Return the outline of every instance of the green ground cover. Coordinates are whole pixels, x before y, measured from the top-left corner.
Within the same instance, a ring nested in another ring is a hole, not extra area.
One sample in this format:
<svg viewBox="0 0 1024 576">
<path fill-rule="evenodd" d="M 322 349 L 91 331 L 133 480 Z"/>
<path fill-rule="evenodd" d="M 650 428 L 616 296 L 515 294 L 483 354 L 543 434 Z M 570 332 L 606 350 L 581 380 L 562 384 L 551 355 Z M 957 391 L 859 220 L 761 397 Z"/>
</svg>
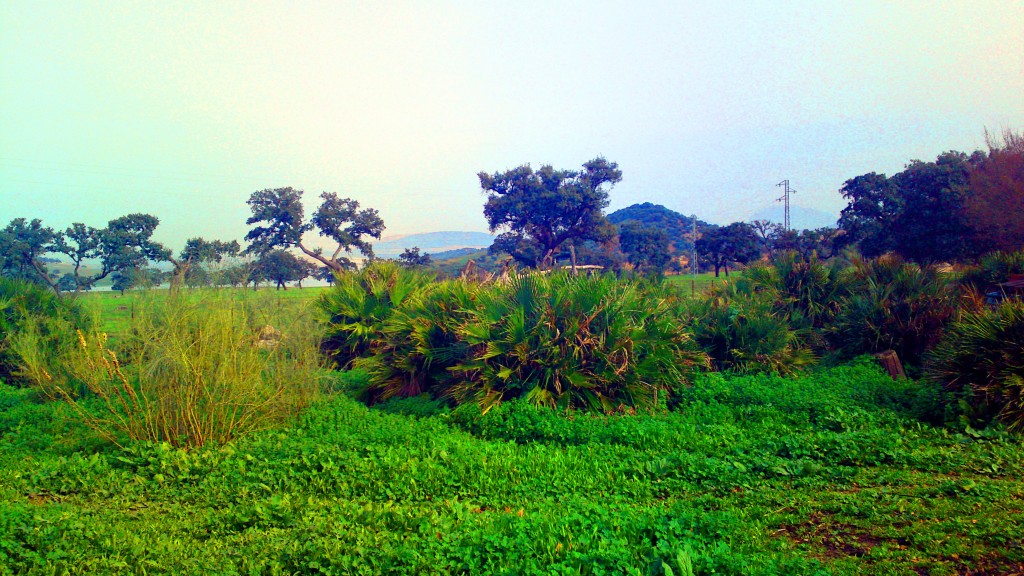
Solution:
<svg viewBox="0 0 1024 576">
<path fill-rule="evenodd" d="M 517 402 L 507 403 L 481 417 L 469 407 L 450 412 L 421 399 L 394 400 L 374 410 L 339 394 L 312 406 L 286 428 L 259 433 L 231 445 L 187 451 L 140 443 L 121 450 L 102 443 L 61 403 L 38 403 L 30 391 L 0 387 L 0 573 L 493 573 L 678 574 L 690 562 L 696 574 L 1014 574 L 1024 562 L 1024 484 L 1019 477 L 1024 452 L 1018 439 L 1001 432 L 956 432 L 921 422 L 933 401 L 914 383 L 894 383 L 868 362 L 792 378 L 702 375 L 675 412 L 648 415 L 566 417 Z M 357 372 L 339 375 L 341 388 L 364 376 Z"/>
</svg>

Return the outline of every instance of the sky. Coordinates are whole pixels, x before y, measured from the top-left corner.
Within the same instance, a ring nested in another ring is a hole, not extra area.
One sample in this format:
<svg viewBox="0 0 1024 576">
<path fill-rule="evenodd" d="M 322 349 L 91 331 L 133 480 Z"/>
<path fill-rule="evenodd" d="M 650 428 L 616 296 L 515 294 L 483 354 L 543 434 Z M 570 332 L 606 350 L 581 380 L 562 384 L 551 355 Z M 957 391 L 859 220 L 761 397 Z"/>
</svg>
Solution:
<svg viewBox="0 0 1024 576">
<path fill-rule="evenodd" d="M 146 211 L 162 219 L 155 238 L 177 248 L 190 236 L 241 240 L 247 229 L 245 200 L 256 190 L 289 186 L 304 190 L 308 214 L 322 191 L 333 191 L 380 211 L 389 236 L 443 230 L 487 231 L 477 173 L 501 171 L 526 163 L 572 169 L 599 155 L 619 163 L 624 179 L 610 191 L 610 210 L 648 201 L 719 224 L 748 219 L 781 195 L 775 184 L 789 178 L 797 206 L 837 214 L 845 203 L 837 191 L 845 180 L 868 172 L 898 173 L 910 159 L 928 160 L 949 149 L 970 151 L 984 146 L 984 129 L 1024 129 L 1024 3 L 1017 0 L 858 2 L 525 1 L 119 2 L 6 0 L 0 4 L 0 224 L 16 217 L 38 218 L 58 229 L 78 221 L 98 227 L 121 214 Z"/>
</svg>

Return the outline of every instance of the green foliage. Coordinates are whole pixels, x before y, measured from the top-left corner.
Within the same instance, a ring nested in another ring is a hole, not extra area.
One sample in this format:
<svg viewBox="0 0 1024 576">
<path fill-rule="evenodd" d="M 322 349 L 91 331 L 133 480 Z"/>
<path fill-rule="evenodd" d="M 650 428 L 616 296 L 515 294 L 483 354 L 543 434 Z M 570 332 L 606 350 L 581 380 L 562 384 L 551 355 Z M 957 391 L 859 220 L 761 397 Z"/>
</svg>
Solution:
<svg viewBox="0 0 1024 576">
<path fill-rule="evenodd" d="M 1010 300 L 993 310 L 984 309 L 974 312 L 966 312 L 952 324 L 941 342 L 928 356 L 926 371 L 929 378 L 956 392 L 961 401 L 964 411 L 974 424 L 986 425 L 994 418 L 1003 421 L 1011 429 L 1024 430 L 1024 301 Z"/>
<path fill-rule="evenodd" d="M 805 257 L 794 251 L 778 253 L 772 260 L 771 265 L 756 263 L 748 268 L 741 279 L 737 280 L 738 285 L 750 284 L 749 292 L 765 292 L 775 299 L 775 308 L 785 314 L 791 327 L 799 331 L 814 349 L 823 351 L 826 347 L 825 336 L 833 329 L 835 322 L 850 294 L 850 278 L 837 263 L 823 263 L 815 254 Z"/>
<path fill-rule="evenodd" d="M 633 281 L 620 281 L 611 276 L 586 277 L 564 274 L 515 276 L 507 284 L 480 285 L 457 281 L 435 285 L 407 301 L 385 322 L 378 340 L 372 346 L 376 355 L 369 364 L 373 381 L 366 395 L 373 400 L 416 395 L 425 392 L 460 403 L 473 402 L 487 409 L 509 399 L 520 398 L 537 405 L 609 412 L 621 409 L 653 409 L 686 384 L 686 371 L 705 362 L 672 318 L 669 297 L 656 286 Z"/>
<path fill-rule="evenodd" d="M 143 300 L 135 308 L 130 330 L 119 339 L 116 347 L 109 346 L 105 332 L 78 332 L 76 341 L 62 342 L 54 354 L 39 347 L 43 337 L 35 327 L 21 331 L 13 340 L 10 347 L 17 356 L 23 375 L 48 396 L 68 402 L 89 426 L 108 440 L 122 445 L 127 440 L 145 440 L 194 447 L 210 443 L 222 444 L 253 431 L 268 427 L 294 414 L 318 394 L 322 367 L 314 321 L 310 315 L 269 315 L 273 308 L 258 298 L 247 295 L 204 292 L 192 295 Z"/>
<path fill-rule="evenodd" d="M 621 225 L 619 229 L 620 242 L 622 250 L 638 271 L 649 272 L 657 274 L 662 274 L 670 258 L 669 250 L 670 242 L 668 234 L 662 229 L 644 226 L 634 221 L 630 221 Z"/>
<path fill-rule="evenodd" d="M 760 277 L 756 282 L 748 281 L 729 282 L 686 304 L 684 314 L 691 319 L 695 342 L 711 357 L 713 366 L 720 370 L 732 370 L 742 373 L 767 371 L 782 374 L 792 374 L 814 363 L 814 355 L 805 345 L 801 337 L 807 330 L 798 331 L 791 326 L 787 305 L 780 303 L 777 291 L 756 290 L 757 283 L 767 281 Z M 757 274 L 771 274 L 771 271 L 756 271 Z"/>
<path fill-rule="evenodd" d="M 274 249 L 262 255 L 256 263 L 252 272 L 252 276 L 273 282 L 277 289 L 281 289 L 288 282 L 300 281 L 310 276 L 317 269 L 311 263 L 294 255 L 286 250 L 280 249 Z"/>
<path fill-rule="evenodd" d="M 440 397 L 458 378 L 450 371 L 472 353 L 471 346 L 464 337 L 467 324 L 474 320 L 473 312 L 492 294 L 488 288 L 465 280 L 451 280 L 436 284 L 425 284 L 421 290 L 402 301 L 379 327 L 372 343 L 373 357 L 366 364 L 371 375 L 370 384 L 360 396 L 371 403 L 395 397 L 417 396 L 428 391 Z"/>
<path fill-rule="evenodd" d="M 510 254 L 521 264 L 545 268 L 551 268 L 555 251 L 566 242 L 591 240 L 602 241 L 614 236 L 614 228 L 607 220 L 602 211 L 608 206 L 608 193 L 605 185 L 611 186 L 621 181 L 622 175 L 617 164 L 598 157 L 585 163 L 582 170 L 556 170 L 550 165 L 541 166 L 536 172 L 528 164 L 505 172 L 490 174 L 483 172 L 478 174 L 482 190 L 488 196 L 483 211 L 492 232 L 501 229 L 507 230 L 495 239 L 494 247 Z"/>
<path fill-rule="evenodd" d="M 687 371 L 706 362 L 703 355 L 696 351 L 670 315 L 670 301 L 660 289 L 637 282 L 619 281 L 608 275 L 593 277 L 558 274 L 547 276 L 519 276 L 503 287 L 494 298 L 480 298 L 470 320 L 462 326 L 462 339 L 474 349 L 471 356 L 450 370 L 461 379 L 445 393 L 463 402 L 471 398 L 486 408 L 501 400 L 520 397 L 534 404 L 609 412 L 621 408 L 652 409 L 685 384 Z"/>
<path fill-rule="evenodd" d="M 711 226 L 704 230 L 700 238 L 695 242 L 695 249 L 702 259 L 713 266 L 716 278 L 719 274 L 720 269 L 724 268 L 727 277 L 729 273 L 729 265 L 733 262 L 747 263 L 759 257 L 759 245 L 757 236 L 753 228 L 748 224 L 740 222 L 735 222 L 727 226 Z"/>
<path fill-rule="evenodd" d="M 254 192 L 247 201 L 253 214 L 245 222 L 249 225 L 257 224 L 246 234 L 245 239 L 249 244 L 245 253 L 263 255 L 275 248 L 284 249 L 296 246 L 306 255 L 318 261 L 335 272 L 342 272 L 350 266 L 351 261 L 341 253 L 349 254 L 354 247 L 369 259 L 373 257 L 372 246 L 363 236 L 379 239 L 385 227 L 376 209 L 367 208 L 360 210 L 358 201 L 346 198 L 339 198 L 335 192 L 325 192 L 321 194 L 322 202 L 310 219 L 306 221 L 301 198 L 304 192 L 288 187 Z M 325 255 L 322 248 L 310 249 L 303 244 L 303 234 L 314 230 L 337 244 L 332 255 Z"/>
<path fill-rule="evenodd" d="M 967 251 L 970 234 L 963 207 L 969 197 L 968 176 L 971 166 L 978 159 L 959 152 L 950 151 L 939 155 L 934 162 L 911 161 L 903 171 L 887 178 L 884 174 L 870 173 L 846 181 L 840 191 L 850 204 L 840 212 L 839 227 L 846 233 L 842 236 L 844 243 L 857 243 L 862 253 L 869 257 L 876 257 L 894 250 L 905 258 L 924 264 L 961 258 Z"/>
<path fill-rule="evenodd" d="M 398 256 L 397 261 L 402 265 L 408 267 L 427 267 L 431 266 L 432 262 L 430 254 L 421 254 L 419 247 L 414 247 L 410 248 L 407 248 Z"/>
<path fill-rule="evenodd" d="M 0 277 L 0 380 L 12 383 L 21 383 L 18 356 L 11 349 L 12 342 L 26 331 L 32 331 L 35 336 L 36 353 L 44 356 L 55 353 L 62 341 L 73 338 L 75 329 L 88 329 L 92 319 L 75 300 L 60 297 L 39 285 L 26 281 Z"/>
<path fill-rule="evenodd" d="M 15 218 L 4 229 L 0 230 L 0 276 L 30 281 L 50 286 L 56 290 L 54 282 L 43 260 L 55 236 L 52 228 L 44 227 L 39 219 L 28 220 L 24 218 Z"/>
<path fill-rule="evenodd" d="M 1024 274 L 1024 251 L 1016 252 L 993 252 L 981 257 L 976 264 L 967 268 L 961 275 L 961 284 L 979 292 L 984 292 L 998 289 L 997 284 L 1006 282 L 1011 274 Z"/>
<path fill-rule="evenodd" d="M 850 355 L 895 350 L 903 362 L 919 366 L 924 353 L 938 343 L 944 327 L 953 317 L 957 309 L 958 295 L 953 282 L 934 267 L 924 267 L 905 262 L 897 257 L 855 261 L 850 271 L 850 294 L 837 318 L 834 335 L 838 346 Z"/>
<path fill-rule="evenodd" d="M 322 346 L 340 366 L 346 366 L 356 358 L 367 355 L 372 341 L 379 335 L 384 322 L 398 306 L 421 290 L 434 279 L 429 272 L 405 268 L 393 262 L 375 261 L 359 272 L 339 274 L 332 288 L 321 296 L 317 306 L 329 317 Z"/>
</svg>

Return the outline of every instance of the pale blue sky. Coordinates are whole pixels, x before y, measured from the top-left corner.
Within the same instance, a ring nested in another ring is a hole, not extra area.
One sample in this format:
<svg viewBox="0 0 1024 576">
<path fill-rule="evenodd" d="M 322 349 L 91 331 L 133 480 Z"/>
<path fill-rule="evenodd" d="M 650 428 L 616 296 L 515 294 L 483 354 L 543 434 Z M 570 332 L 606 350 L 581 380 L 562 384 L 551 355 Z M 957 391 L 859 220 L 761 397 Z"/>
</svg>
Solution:
<svg viewBox="0 0 1024 576">
<path fill-rule="evenodd" d="M 897 172 L 911 158 L 931 159 L 947 149 L 971 150 L 983 146 L 983 128 L 1024 128 L 1024 3 L 1019 1 L 929 2 L 628 2 L 29 2 L 8 0 L 0 8 L 0 224 L 18 216 L 37 217 L 58 228 L 79 220 L 97 226 L 128 212 L 145 211 L 162 218 L 157 238 L 178 247 L 188 235 L 238 239 L 245 233 L 246 199 L 256 189 L 290 185 L 307 190 L 307 211 L 321 190 L 336 191 L 380 210 L 390 235 L 439 230 L 486 230 L 476 172 L 501 170 L 528 162 L 572 168 L 599 154 L 619 163 L 625 178 L 611 193 L 612 209 L 647 200 L 718 222 L 746 219 L 779 196 L 774 184 L 787 177 L 798 191 L 795 204 L 836 213 L 844 204 L 836 191 L 845 179 L 870 171 Z"/>
</svg>

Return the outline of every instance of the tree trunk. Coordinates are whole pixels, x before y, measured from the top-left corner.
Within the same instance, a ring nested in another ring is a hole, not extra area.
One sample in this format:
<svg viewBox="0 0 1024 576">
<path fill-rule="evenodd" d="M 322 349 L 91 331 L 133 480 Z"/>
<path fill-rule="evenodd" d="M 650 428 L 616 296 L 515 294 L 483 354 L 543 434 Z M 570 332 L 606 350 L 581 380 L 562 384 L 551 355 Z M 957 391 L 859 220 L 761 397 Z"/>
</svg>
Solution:
<svg viewBox="0 0 1024 576">
<path fill-rule="evenodd" d="M 571 271 L 573 275 L 577 275 L 577 264 L 576 253 L 574 245 L 569 245 L 571 260 Z"/>
<path fill-rule="evenodd" d="M 882 366 L 894 380 L 898 380 L 907 379 L 901 362 L 897 354 L 894 350 L 887 350 L 880 353 L 875 354 L 876 358 Z"/>
</svg>

